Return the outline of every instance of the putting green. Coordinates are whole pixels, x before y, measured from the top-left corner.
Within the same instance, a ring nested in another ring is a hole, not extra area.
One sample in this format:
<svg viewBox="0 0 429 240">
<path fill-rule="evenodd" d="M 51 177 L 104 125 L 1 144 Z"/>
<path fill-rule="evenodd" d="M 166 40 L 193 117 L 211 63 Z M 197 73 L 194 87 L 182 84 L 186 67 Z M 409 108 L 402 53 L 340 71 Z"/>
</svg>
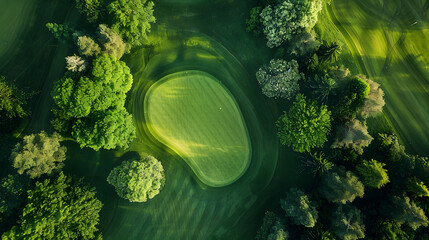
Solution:
<svg viewBox="0 0 429 240">
<path fill-rule="evenodd" d="M 156 138 L 179 154 L 187 163 L 202 182 L 214 188 L 231 184 L 241 176 L 249 165 L 251 148 L 248 133 L 240 111 L 233 97 L 214 76 L 200 71 L 185 71 L 168 75 L 164 77 L 150 88 L 145 98 L 145 116 L 150 131 Z"/>
</svg>

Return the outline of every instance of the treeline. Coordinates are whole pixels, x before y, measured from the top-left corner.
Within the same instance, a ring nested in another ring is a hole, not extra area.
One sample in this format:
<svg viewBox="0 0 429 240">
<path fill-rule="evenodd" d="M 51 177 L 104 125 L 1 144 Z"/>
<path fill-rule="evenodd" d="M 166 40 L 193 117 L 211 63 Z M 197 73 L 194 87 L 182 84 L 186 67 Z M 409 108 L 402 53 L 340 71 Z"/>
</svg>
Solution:
<svg viewBox="0 0 429 240">
<path fill-rule="evenodd" d="M 312 178 L 313 187 L 307 191 L 293 187 L 284 193 L 285 198 L 280 201 L 280 206 L 285 211 L 279 213 L 267 212 L 255 239 L 343 239 L 347 240 L 362 239 L 429 239 L 428 222 L 428 206 L 429 162 L 427 158 L 407 154 L 395 135 L 375 129 L 372 137 L 368 131 L 367 119 L 381 114 L 384 104 L 384 93 L 379 84 L 360 74 L 352 74 L 348 68 L 337 63 L 340 56 L 342 47 L 340 42 L 329 42 L 318 39 L 312 28 L 317 24 L 318 14 L 329 1 L 319 0 L 280 0 L 276 1 L 262 1 L 250 11 L 250 16 L 246 22 L 248 31 L 266 37 L 268 47 L 278 49 L 276 57 L 256 72 L 256 78 L 262 89 L 262 93 L 271 98 L 282 98 L 291 101 L 292 105 L 277 121 L 278 136 L 281 143 L 293 149 L 299 156 L 301 170 Z"/>
<path fill-rule="evenodd" d="M 16 88 L 14 84 L 0 77 L 0 117 L 2 148 L 3 152 L 12 152 L 2 162 L 9 162 L 11 167 L 8 175 L 0 179 L 0 234 L 4 240 L 13 239 L 102 239 L 102 234 L 98 231 L 99 213 L 103 204 L 97 199 L 95 189 L 87 184 L 81 179 L 76 179 L 66 175 L 61 171 L 67 158 L 67 149 L 61 142 L 72 138 L 82 147 L 89 147 L 95 150 L 127 148 L 136 135 L 136 131 L 131 114 L 125 108 L 127 93 L 132 87 L 133 77 L 127 64 L 120 60 L 123 55 L 130 52 L 134 47 L 148 44 L 147 37 L 151 24 L 155 22 L 153 14 L 153 2 L 144 0 L 117 0 L 104 2 L 100 0 L 75 0 L 76 6 L 87 19 L 86 31 L 77 30 L 77 26 L 67 24 L 47 23 L 46 27 L 59 42 L 70 45 L 75 54 L 66 58 L 66 71 L 63 77 L 54 83 L 52 94 L 55 105 L 53 112 L 52 126 L 57 132 L 50 134 L 42 132 L 25 136 L 20 140 L 13 138 L 10 131 L 17 127 L 13 123 L 31 113 L 26 103 L 33 93 L 27 93 Z M 144 202 L 156 196 L 165 184 L 164 170 L 161 162 L 151 156 L 147 157 L 136 157 L 123 162 L 111 171 L 107 180 L 115 189 L 119 196 L 133 202 Z"/>
</svg>

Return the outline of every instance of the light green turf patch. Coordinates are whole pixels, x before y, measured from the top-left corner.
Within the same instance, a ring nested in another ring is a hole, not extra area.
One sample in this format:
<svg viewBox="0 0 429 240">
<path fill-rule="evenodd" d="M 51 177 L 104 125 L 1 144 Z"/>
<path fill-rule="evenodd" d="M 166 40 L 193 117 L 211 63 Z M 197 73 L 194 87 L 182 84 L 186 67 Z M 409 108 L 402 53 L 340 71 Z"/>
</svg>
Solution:
<svg viewBox="0 0 429 240">
<path fill-rule="evenodd" d="M 150 88 L 145 98 L 145 117 L 150 131 L 157 139 L 177 152 L 188 164 L 202 182 L 210 186 L 217 187 L 228 185 L 235 181 L 242 175 L 249 165 L 251 148 L 248 133 L 240 111 L 232 96 L 217 79 L 206 73 L 199 71 L 187 71 L 167 75 Z"/>
</svg>

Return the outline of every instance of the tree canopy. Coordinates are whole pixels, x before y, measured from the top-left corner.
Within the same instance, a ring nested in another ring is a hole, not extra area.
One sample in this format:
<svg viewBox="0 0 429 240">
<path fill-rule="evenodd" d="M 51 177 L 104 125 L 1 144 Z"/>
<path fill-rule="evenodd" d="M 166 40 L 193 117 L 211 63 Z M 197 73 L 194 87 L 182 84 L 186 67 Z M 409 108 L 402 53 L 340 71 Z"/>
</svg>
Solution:
<svg viewBox="0 0 429 240">
<path fill-rule="evenodd" d="M 103 2 L 103 0 L 76 0 L 76 5 L 80 12 L 85 15 L 87 19 L 90 23 L 94 22 L 99 18 L 101 11 L 101 6 Z"/>
<path fill-rule="evenodd" d="M 284 41 L 290 40 L 292 36 L 302 32 L 313 28 L 317 21 L 318 15 L 322 8 L 322 0 L 284 0 L 274 6 L 269 5 L 263 9 L 260 15 L 261 21 L 263 25 L 263 31 L 267 38 L 267 47 L 279 47 Z"/>
<path fill-rule="evenodd" d="M 17 144 L 14 148 L 10 157 L 13 163 L 13 167 L 16 168 L 19 174 L 26 174 L 31 178 L 37 178 L 44 174 L 50 174 L 54 171 L 60 170 L 64 166 L 63 162 L 66 158 L 65 154 L 68 149 L 60 144 L 61 136 L 56 133 L 49 135 L 42 131 L 42 132 L 25 136 L 22 142 Z"/>
<path fill-rule="evenodd" d="M 89 147 L 97 151 L 101 148 L 108 149 L 123 148 L 127 148 L 136 135 L 136 129 L 133 122 L 132 116 L 123 108 L 116 110 L 111 110 L 104 112 L 97 112 L 86 118 L 78 119 L 72 127 L 72 136 L 74 137 L 81 147 Z"/>
<path fill-rule="evenodd" d="M 358 178 L 355 174 L 350 171 L 346 171 L 343 167 L 339 167 L 334 170 L 330 171 L 322 176 L 319 189 L 320 194 L 326 199 L 331 202 L 338 203 L 346 204 L 348 202 L 353 202 L 356 197 L 362 198 L 364 194 L 364 185 L 360 182 Z"/>
<path fill-rule="evenodd" d="M 24 110 L 24 106 L 26 103 L 26 99 L 22 95 L 22 93 L 17 90 L 15 86 L 6 82 L 4 77 L 0 75 L 0 118 L 6 117 L 9 118 L 21 118 L 29 114 Z"/>
<path fill-rule="evenodd" d="M 4 220 L 15 212 L 23 203 L 26 197 L 26 192 L 28 188 L 30 183 L 28 178 L 21 176 L 17 174 L 10 174 L 0 180 L 0 223 L 3 225 L 7 225 Z M 0 227 L 0 232 L 7 230 Z"/>
<path fill-rule="evenodd" d="M 293 60 L 289 62 L 284 60 L 274 59 L 270 61 L 269 65 L 259 69 L 256 74 L 257 81 L 261 85 L 263 93 L 268 97 L 281 98 L 285 98 L 289 100 L 295 96 L 299 91 L 299 81 L 304 79 L 304 75 L 299 72 L 298 65 L 297 61 Z"/>
<path fill-rule="evenodd" d="M 102 203 L 96 198 L 94 189 L 79 182 L 75 182 L 69 177 L 65 175 L 61 172 L 55 180 L 46 179 L 42 182 L 36 182 L 34 189 L 28 191 L 28 195 L 27 202 L 17 226 L 15 226 L 9 231 L 3 234 L 2 240 L 23 239 L 33 240 L 40 239 L 93 239 L 98 230 L 97 227 L 99 220 L 99 213 L 102 207 Z"/>
<path fill-rule="evenodd" d="M 364 117 L 374 117 L 381 113 L 385 104 L 384 97 L 384 91 L 380 88 L 380 84 L 377 83 L 369 79 L 364 78 L 366 79 L 364 80 L 368 83 L 370 90 L 368 96 L 365 98 L 364 105 L 361 111 L 361 115 Z"/>
<path fill-rule="evenodd" d="M 428 220 L 423 209 L 416 205 L 416 203 L 406 196 L 401 197 L 395 196 L 391 198 L 391 206 L 387 209 L 388 213 L 393 220 L 400 224 L 408 224 L 411 228 L 415 230 L 421 226 L 428 226 Z"/>
<path fill-rule="evenodd" d="M 290 218 L 294 224 L 298 225 L 302 225 L 309 228 L 314 227 L 317 221 L 318 217 L 318 212 L 316 208 L 316 204 L 310 200 L 308 196 L 304 192 L 300 190 L 295 188 L 291 188 L 288 192 L 286 198 L 280 201 L 281 208 L 286 211 L 286 216 Z"/>
<path fill-rule="evenodd" d="M 322 146 L 325 141 L 327 141 L 327 136 L 331 127 L 331 114 L 326 105 L 319 106 L 312 100 L 307 101 L 305 96 L 301 94 L 296 96 L 296 100 L 288 112 L 281 116 L 277 122 L 278 134 L 280 140 L 283 145 L 292 146 L 294 151 L 301 152 L 308 152 L 313 148 Z"/>
<path fill-rule="evenodd" d="M 262 225 L 258 231 L 255 239 L 258 240 L 285 240 L 289 239 L 289 235 L 285 228 L 284 224 L 282 221 L 275 213 L 271 212 L 266 212 L 264 216 L 263 222 Z"/>
<path fill-rule="evenodd" d="M 387 173 L 387 169 L 382 168 L 387 164 L 381 163 L 373 159 L 370 161 L 363 160 L 361 164 L 357 165 L 356 169 L 357 169 L 359 173 L 363 176 L 363 181 L 365 185 L 374 188 L 380 188 L 382 187 L 389 182 L 389 177 Z"/>
<path fill-rule="evenodd" d="M 407 184 L 407 190 L 413 194 L 414 196 L 421 197 L 429 197 L 429 190 L 424 183 L 415 177 L 408 179 Z"/>
<path fill-rule="evenodd" d="M 352 206 L 347 204 L 348 205 L 338 205 L 332 215 L 330 227 L 331 231 L 342 239 L 347 240 L 354 240 L 366 237 L 365 236 L 365 226 L 362 219 L 360 210 Z"/>
<path fill-rule="evenodd" d="M 333 143 L 331 147 L 336 148 L 345 148 L 352 149 L 358 153 L 358 154 L 362 154 L 365 147 L 369 146 L 373 139 L 371 135 L 369 135 L 368 130 L 366 124 L 356 119 L 354 119 L 339 127 L 338 127 L 336 136 Z"/>
<path fill-rule="evenodd" d="M 112 29 L 121 35 L 125 41 L 133 46 L 138 46 L 144 44 L 147 40 L 147 34 L 150 30 L 151 26 L 150 24 L 155 22 L 157 20 L 153 15 L 153 9 L 154 3 L 149 0 L 115 0 L 108 5 L 107 8 L 113 19 L 112 24 Z"/>
<path fill-rule="evenodd" d="M 145 202 L 159 194 L 165 182 L 164 170 L 161 162 L 151 156 L 142 159 L 129 161 L 125 161 L 111 171 L 107 179 L 108 183 L 114 186 L 116 191 L 119 196 L 132 202 Z"/>
</svg>

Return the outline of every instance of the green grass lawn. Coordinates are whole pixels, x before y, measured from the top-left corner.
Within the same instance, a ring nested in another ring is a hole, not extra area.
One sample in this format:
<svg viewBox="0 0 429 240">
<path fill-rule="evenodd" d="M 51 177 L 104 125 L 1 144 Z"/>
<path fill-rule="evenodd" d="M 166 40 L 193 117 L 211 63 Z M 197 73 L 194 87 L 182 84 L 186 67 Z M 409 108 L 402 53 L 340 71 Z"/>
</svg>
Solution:
<svg viewBox="0 0 429 240">
<path fill-rule="evenodd" d="M 215 77 L 200 71 L 186 71 L 168 75 L 151 87 L 145 99 L 145 114 L 149 128 L 156 138 L 177 152 L 188 164 L 202 182 L 210 186 L 216 187 L 228 185 L 238 179 L 244 172 L 249 164 L 251 148 L 248 133 L 240 111 L 233 97 L 220 83 Z"/>
</svg>

